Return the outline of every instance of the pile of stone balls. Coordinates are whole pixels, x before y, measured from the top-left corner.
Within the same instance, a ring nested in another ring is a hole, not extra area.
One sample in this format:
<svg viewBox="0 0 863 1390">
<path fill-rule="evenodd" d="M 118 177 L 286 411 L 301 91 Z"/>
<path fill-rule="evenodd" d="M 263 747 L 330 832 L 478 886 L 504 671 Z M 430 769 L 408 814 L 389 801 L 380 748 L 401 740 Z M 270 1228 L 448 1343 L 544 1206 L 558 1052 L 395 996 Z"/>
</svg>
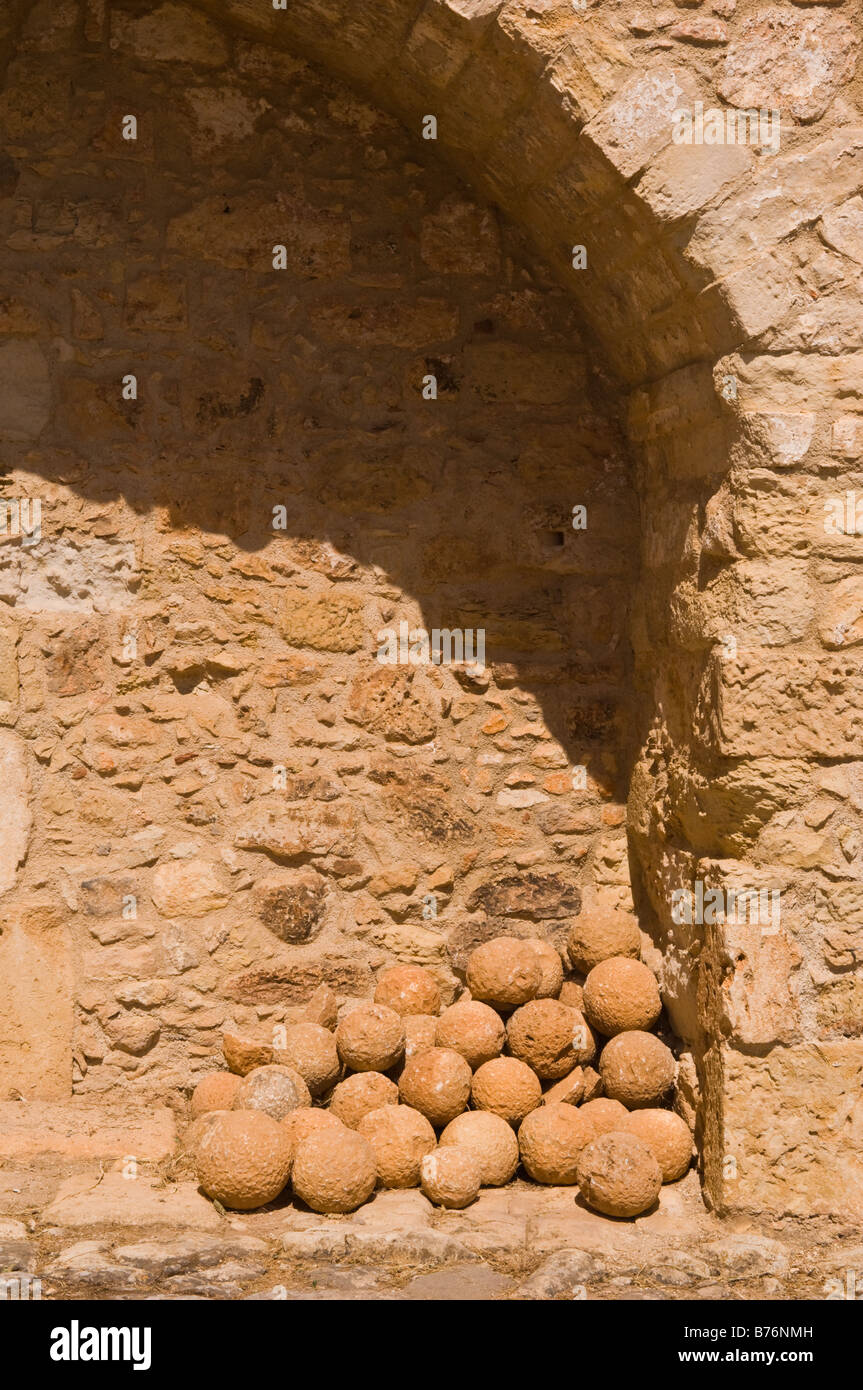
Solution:
<svg viewBox="0 0 863 1390">
<path fill-rule="evenodd" d="M 440 988 L 430 971 L 410 964 L 389 968 L 379 976 L 374 998 L 337 1018 L 334 996 L 318 1022 L 301 1021 L 284 1027 L 276 1052 L 226 1035 L 225 1057 L 231 1070 L 208 1075 L 194 1089 L 188 1144 L 203 1192 L 227 1208 L 250 1210 L 274 1200 L 289 1184 L 294 1195 L 318 1213 L 350 1213 L 369 1199 L 377 1188 L 420 1188 L 434 1204 L 463 1209 L 482 1189 L 511 1182 L 519 1166 L 538 1184 L 577 1185 L 589 1207 L 613 1217 L 635 1217 L 654 1205 L 662 1183 L 679 1179 L 690 1166 L 693 1148 L 689 1126 L 670 1106 L 676 1073 L 675 1056 L 653 1031 L 662 1012 L 657 980 L 640 957 L 640 935 L 634 919 L 615 911 L 579 917 L 569 934 L 568 957 L 584 983 L 566 977 L 561 955 L 543 940 L 497 937 L 475 948 L 467 963 L 465 995 L 440 1012 Z"/>
</svg>

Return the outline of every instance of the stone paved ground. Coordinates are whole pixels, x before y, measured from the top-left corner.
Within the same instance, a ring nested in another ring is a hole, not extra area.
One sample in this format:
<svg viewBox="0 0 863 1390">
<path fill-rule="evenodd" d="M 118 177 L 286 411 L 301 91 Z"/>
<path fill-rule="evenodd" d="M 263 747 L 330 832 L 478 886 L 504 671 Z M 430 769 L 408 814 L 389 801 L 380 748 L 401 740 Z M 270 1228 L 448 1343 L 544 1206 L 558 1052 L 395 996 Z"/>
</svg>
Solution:
<svg viewBox="0 0 863 1390">
<path fill-rule="evenodd" d="M 704 1299 L 823 1298 L 852 1272 L 863 1288 L 863 1239 L 858 1229 L 824 1221 L 719 1220 L 704 1210 L 695 1173 L 663 1190 L 657 1210 L 633 1222 L 611 1221 L 585 1209 L 571 1189 L 549 1189 L 518 1181 L 503 1189 L 484 1191 L 475 1205 L 460 1213 L 437 1212 L 418 1191 L 382 1192 L 351 1217 L 319 1217 L 287 1200 L 249 1214 L 221 1213 L 199 1193 L 166 1147 L 169 1127 L 158 1111 L 136 1124 L 115 1116 L 105 1129 L 105 1154 L 99 1156 L 95 1108 L 2 1106 L 0 1110 L 0 1271 L 39 1276 L 43 1298 L 370 1299 Z M 155 1154 L 164 1145 L 163 1158 L 130 1161 L 137 1152 Z"/>
</svg>

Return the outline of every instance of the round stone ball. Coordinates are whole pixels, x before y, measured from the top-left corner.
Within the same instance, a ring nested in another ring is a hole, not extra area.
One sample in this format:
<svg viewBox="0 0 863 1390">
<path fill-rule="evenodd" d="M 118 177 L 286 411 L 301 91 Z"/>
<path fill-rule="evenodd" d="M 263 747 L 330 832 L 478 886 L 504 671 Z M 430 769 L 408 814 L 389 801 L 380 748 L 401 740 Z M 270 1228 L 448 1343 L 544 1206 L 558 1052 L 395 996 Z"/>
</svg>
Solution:
<svg viewBox="0 0 863 1390">
<path fill-rule="evenodd" d="M 288 1138 L 280 1123 L 259 1109 L 226 1111 L 216 1115 L 200 1137 L 195 1147 L 195 1163 L 198 1181 L 205 1194 L 228 1208 L 245 1211 L 261 1207 L 277 1197 L 287 1182 L 291 1166 L 291 1154 Z"/>
<path fill-rule="evenodd" d="M 319 1130 L 342 1127 L 342 1122 L 329 1110 L 318 1108 L 300 1108 L 289 1113 L 281 1122 L 289 1141 L 292 1158 L 300 1141 L 308 1135 Z"/>
<path fill-rule="evenodd" d="M 349 1128 L 356 1129 L 364 1115 L 384 1105 L 397 1105 L 399 1101 L 399 1088 L 393 1081 L 379 1073 L 364 1072 L 349 1076 L 335 1087 L 329 1105 L 329 1111 Z"/>
<path fill-rule="evenodd" d="M 578 1113 L 585 1132 L 585 1144 L 612 1130 L 621 1129 L 628 1114 L 626 1107 L 616 1100 L 600 1097 L 582 1104 L 578 1108 Z"/>
<path fill-rule="evenodd" d="M 583 1015 L 554 999 L 546 998 L 532 1001 L 514 1011 L 507 1024 L 507 1040 L 510 1053 L 530 1066 L 541 1080 L 559 1080 L 577 1065 L 591 1060 L 595 1051 L 595 1043 Z"/>
<path fill-rule="evenodd" d="M 295 1194 L 313 1210 L 323 1214 L 353 1212 L 373 1194 L 377 1180 L 377 1170 L 374 1152 L 367 1139 L 352 1129 L 342 1127 L 338 1129 L 318 1129 L 298 1142 L 293 1160 L 292 1187 Z"/>
<path fill-rule="evenodd" d="M 322 1095 L 336 1084 L 341 1074 L 341 1066 L 335 1040 L 331 1032 L 322 1026 L 308 1022 L 300 1022 L 286 1028 L 283 1046 L 279 1048 L 277 1056 L 280 1063 L 291 1067 L 301 1075 L 313 1097 Z"/>
<path fill-rule="evenodd" d="M 584 1012 L 589 1024 L 606 1037 L 612 1037 L 621 1032 L 635 1030 L 649 1030 L 657 1023 L 662 1008 L 657 981 L 651 970 L 640 961 L 622 957 L 613 957 L 597 964 L 590 972 L 584 984 Z"/>
<path fill-rule="evenodd" d="M 535 997 L 542 979 L 542 971 L 536 951 L 525 940 L 509 937 L 498 937 L 482 944 L 473 951 L 468 961 L 466 975 L 467 984 L 473 998 L 505 1010 L 513 1009 Z"/>
<path fill-rule="evenodd" d="M 406 1062 L 435 1046 L 438 1020 L 435 1016 L 420 1014 L 413 1014 L 404 1017 L 405 1037 L 405 1049 L 404 1058 Z"/>
<path fill-rule="evenodd" d="M 579 1012 L 583 1012 L 583 986 L 573 980 L 565 980 L 559 992 L 558 997 L 559 1002 L 563 1003 L 578 1010 Z"/>
<path fill-rule="evenodd" d="M 402 1017 L 424 1014 L 437 1015 L 440 1009 L 441 998 L 438 983 L 429 971 L 419 966 L 404 963 L 387 969 L 378 977 L 374 998 L 375 1002 L 390 1009 Z"/>
<path fill-rule="evenodd" d="M 541 1183 L 557 1185 L 574 1185 L 577 1180 L 578 1157 L 585 1144 L 585 1130 L 578 1110 L 570 1105 L 553 1103 L 539 1107 L 526 1116 L 518 1131 L 518 1145 L 522 1163 L 530 1177 Z"/>
<path fill-rule="evenodd" d="M 241 1077 L 233 1073 L 225 1071 L 217 1071 L 206 1076 L 197 1084 L 192 1094 L 190 1104 L 190 1114 L 192 1121 L 207 1112 L 232 1109 L 235 1101 L 237 1092 L 242 1083 Z"/>
<path fill-rule="evenodd" d="M 370 1071 L 383 1072 L 396 1065 L 403 1058 L 405 1043 L 405 1032 L 403 1020 L 394 1010 L 379 1004 L 372 1003 L 359 1006 L 341 1020 L 335 1034 L 339 1056 L 346 1065 L 356 1072 Z"/>
<path fill-rule="evenodd" d="M 406 1065 L 399 1081 L 399 1091 L 402 1103 L 412 1107 L 426 1117 L 435 1128 L 441 1128 L 466 1109 L 471 1090 L 471 1070 L 464 1058 L 454 1050 L 436 1046 L 414 1058 Z"/>
<path fill-rule="evenodd" d="M 578 1183 L 583 1198 L 590 1207 L 606 1215 L 627 1218 L 638 1216 L 653 1206 L 660 1192 L 662 1177 L 660 1166 L 647 1144 L 635 1135 L 618 1131 L 611 1131 L 590 1143 L 582 1150 L 578 1163 Z"/>
<path fill-rule="evenodd" d="M 557 998 L 564 979 L 563 963 L 557 949 L 550 943 L 540 938 L 526 938 L 525 943 L 534 951 L 540 966 L 540 981 L 535 998 Z"/>
<path fill-rule="evenodd" d="M 279 1122 L 292 1110 L 310 1104 L 310 1095 L 301 1077 L 291 1068 L 276 1064 L 255 1068 L 244 1078 L 235 1096 L 234 1110 L 255 1110 L 263 1112 Z"/>
<path fill-rule="evenodd" d="M 620 1128 L 625 1132 L 633 1134 L 647 1144 L 660 1166 L 663 1183 L 676 1181 L 689 1170 L 693 1154 L 693 1138 L 688 1126 L 680 1115 L 670 1110 L 658 1108 L 645 1108 L 628 1113 Z"/>
<path fill-rule="evenodd" d="M 506 1036 L 506 1031 L 500 1016 L 488 1005 L 477 1000 L 457 1002 L 445 1009 L 437 1021 L 436 1042 L 437 1046 L 454 1049 L 463 1056 L 473 1071 L 484 1063 L 501 1054 Z"/>
<path fill-rule="evenodd" d="M 449 1146 L 437 1149 L 423 1158 L 421 1170 L 421 1188 L 425 1196 L 436 1205 L 451 1209 L 462 1209 L 475 1200 L 478 1195 L 481 1184 L 481 1168 L 479 1160 L 471 1150 L 456 1146 Z"/>
<path fill-rule="evenodd" d="M 471 1094 L 476 1109 L 492 1111 L 517 1129 L 527 1114 L 540 1104 L 542 1095 L 539 1079 L 528 1065 L 515 1057 L 500 1057 L 483 1064 L 474 1074 Z"/>
<path fill-rule="evenodd" d="M 631 916 L 614 908 L 605 908 L 582 913 L 575 921 L 570 929 L 567 944 L 567 950 L 574 969 L 586 976 L 599 963 L 612 957 L 639 959 L 641 947 L 640 934 L 636 920 Z"/>
<path fill-rule="evenodd" d="M 379 1185 L 389 1189 L 415 1188 L 419 1185 L 422 1158 L 427 1154 L 433 1152 L 437 1144 L 435 1133 L 429 1121 L 418 1111 L 406 1105 L 391 1106 L 387 1105 L 365 1115 L 356 1129 L 369 1143 L 374 1151 Z"/>
<path fill-rule="evenodd" d="M 606 1097 L 618 1100 L 629 1109 L 639 1109 L 659 1106 L 672 1087 L 676 1074 L 675 1059 L 669 1048 L 653 1034 L 637 1029 L 616 1034 L 604 1047 L 599 1063 L 600 1073 Z"/>
<path fill-rule="evenodd" d="M 469 1110 L 456 1117 L 443 1131 L 440 1138 L 440 1147 L 458 1146 L 474 1153 L 481 1166 L 481 1186 L 486 1187 L 503 1186 L 514 1177 L 519 1161 L 519 1144 L 513 1129 L 502 1117 L 489 1111 Z"/>
</svg>

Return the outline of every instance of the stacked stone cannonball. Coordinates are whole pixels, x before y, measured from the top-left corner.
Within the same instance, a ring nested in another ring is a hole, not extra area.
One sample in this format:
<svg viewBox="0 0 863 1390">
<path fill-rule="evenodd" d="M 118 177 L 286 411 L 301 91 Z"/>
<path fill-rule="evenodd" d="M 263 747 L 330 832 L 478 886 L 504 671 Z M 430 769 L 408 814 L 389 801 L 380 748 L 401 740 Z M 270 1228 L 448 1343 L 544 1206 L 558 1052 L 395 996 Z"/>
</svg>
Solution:
<svg viewBox="0 0 863 1390">
<path fill-rule="evenodd" d="M 373 999 L 342 1010 L 330 1007 L 284 1029 L 272 1048 L 227 1034 L 224 1049 L 230 1071 L 205 1076 L 193 1093 L 187 1142 L 203 1192 L 226 1207 L 245 1211 L 269 1203 L 287 1189 L 316 1213 L 347 1213 L 369 1200 L 377 1188 L 420 1188 L 434 1204 L 458 1210 L 474 1200 L 481 1188 L 506 1185 L 520 1169 L 527 1179 L 544 1184 L 578 1186 L 587 1205 L 611 1217 L 635 1217 L 655 1204 L 661 1184 L 681 1178 L 692 1161 L 692 1137 L 684 1120 L 670 1108 L 676 1073 L 675 1056 L 654 1032 L 662 1010 L 657 980 L 640 958 L 640 935 L 632 917 L 609 908 L 578 917 L 569 934 L 567 966 L 548 941 L 501 936 L 477 946 L 467 962 L 465 994 L 441 1011 L 441 990 L 431 971 L 404 964 L 381 973 Z"/>
</svg>

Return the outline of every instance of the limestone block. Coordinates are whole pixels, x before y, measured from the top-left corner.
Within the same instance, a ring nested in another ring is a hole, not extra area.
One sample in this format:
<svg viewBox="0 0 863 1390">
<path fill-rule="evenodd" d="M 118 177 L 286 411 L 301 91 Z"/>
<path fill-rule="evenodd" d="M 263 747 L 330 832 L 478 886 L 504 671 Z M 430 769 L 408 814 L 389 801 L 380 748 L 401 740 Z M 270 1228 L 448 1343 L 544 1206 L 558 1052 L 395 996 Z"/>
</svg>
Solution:
<svg viewBox="0 0 863 1390">
<path fill-rule="evenodd" d="M 643 170 L 651 158 L 672 140 L 674 112 L 682 107 L 691 106 L 698 94 L 692 78 L 684 69 L 667 66 L 655 66 L 630 80 L 585 128 L 584 137 L 599 147 L 623 177 L 628 179 Z"/>
<path fill-rule="evenodd" d="M 724 1048 L 722 1085 L 725 1122 L 724 1152 L 726 1177 L 721 1188 L 724 1203 L 729 1209 L 755 1212 L 782 1211 L 801 1216 L 836 1214 L 858 1219 L 863 1215 L 863 1169 L 859 1158 L 863 1143 L 863 1040 L 849 1040 L 775 1047 L 764 1057 L 746 1056 Z"/>
<path fill-rule="evenodd" d="M 200 917 L 226 906 L 230 900 L 230 891 L 225 885 L 221 874 L 213 864 L 201 859 L 191 859 L 183 861 L 173 861 L 160 865 L 153 874 L 152 898 L 161 915 L 167 917 Z"/>
<path fill-rule="evenodd" d="M 0 1100 L 20 1095 L 28 1099 L 59 1100 L 71 1095 L 74 970 L 71 935 L 62 913 L 51 905 L 31 903 L 7 909 L 0 919 L 0 978 L 4 982 L 0 1000 Z"/>
<path fill-rule="evenodd" d="M 51 403 L 48 363 L 43 351 L 36 343 L 25 340 L 11 340 L 0 345 L 0 437 L 15 441 L 25 441 L 37 439 L 48 421 Z"/>
<path fill-rule="evenodd" d="M 743 108 L 778 108 L 802 121 L 810 121 L 822 116 L 838 91 L 852 77 L 859 44 L 849 23 L 838 15 L 818 13 L 814 15 L 798 14 L 778 6 L 771 6 L 756 13 L 744 21 L 736 32 L 724 58 L 718 84 L 719 93 L 728 104 Z"/>
<path fill-rule="evenodd" d="M 288 590 L 283 597 L 280 614 L 280 626 L 283 637 L 291 646 L 311 648 L 318 651 L 343 652 L 356 652 L 363 646 L 365 637 L 363 618 L 364 602 L 360 596 L 342 592 L 334 593 L 310 594 L 304 590 Z"/>
<path fill-rule="evenodd" d="M 780 748 L 784 756 L 860 757 L 863 746 L 863 678 L 857 658 L 836 656 L 817 658 L 802 652 L 741 649 L 734 659 L 710 658 L 716 695 L 706 721 L 711 725 L 710 744 L 724 756 L 745 757 L 768 756 Z"/>
<path fill-rule="evenodd" d="M 2 789 L 0 800 L 0 895 L 9 891 L 15 884 L 18 869 L 26 857 L 32 823 L 30 804 L 31 784 L 25 744 L 21 737 L 10 730 L 1 729 L 0 734 L 0 785 Z"/>
</svg>

